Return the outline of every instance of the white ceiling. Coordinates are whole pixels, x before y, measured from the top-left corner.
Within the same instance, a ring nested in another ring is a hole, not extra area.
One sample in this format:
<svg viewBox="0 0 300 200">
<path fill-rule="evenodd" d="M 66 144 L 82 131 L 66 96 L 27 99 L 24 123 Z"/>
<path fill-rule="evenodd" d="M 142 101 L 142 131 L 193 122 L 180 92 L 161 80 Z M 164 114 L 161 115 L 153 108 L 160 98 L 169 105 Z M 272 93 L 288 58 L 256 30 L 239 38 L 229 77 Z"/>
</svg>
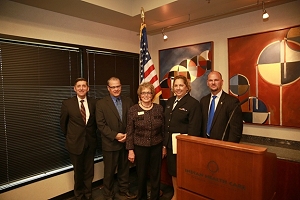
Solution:
<svg viewBox="0 0 300 200">
<path fill-rule="evenodd" d="M 145 22 L 147 26 L 147 32 L 149 35 L 160 34 L 163 28 L 167 33 L 167 31 L 179 29 L 185 27 L 236 15 L 257 10 L 262 10 L 262 0 L 10 0 L 31 6 L 79 18 L 129 30 L 134 31 L 138 33 L 141 21 L 141 7 L 144 7 L 145 17 Z M 296 0 L 268 0 L 264 2 L 266 10 L 270 7 L 290 2 Z"/>
</svg>

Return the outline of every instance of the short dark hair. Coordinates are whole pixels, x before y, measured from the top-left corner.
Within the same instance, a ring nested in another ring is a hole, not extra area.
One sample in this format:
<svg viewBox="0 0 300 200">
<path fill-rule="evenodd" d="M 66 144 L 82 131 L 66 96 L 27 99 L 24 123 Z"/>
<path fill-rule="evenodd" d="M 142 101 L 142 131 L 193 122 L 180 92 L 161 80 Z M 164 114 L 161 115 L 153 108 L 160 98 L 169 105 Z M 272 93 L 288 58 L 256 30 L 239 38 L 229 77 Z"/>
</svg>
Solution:
<svg viewBox="0 0 300 200">
<path fill-rule="evenodd" d="M 115 77 L 112 77 L 108 79 L 107 82 L 108 87 L 109 86 L 109 82 L 113 80 L 114 81 L 119 81 L 121 85 L 121 82 L 119 78 Z"/>
<path fill-rule="evenodd" d="M 81 81 L 85 81 L 87 85 L 88 86 L 89 86 L 87 80 L 85 78 L 79 77 L 81 78 L 77 78 L 74 83 L 74 87 L 77 83 L 77 82 Z"/>
</svg>

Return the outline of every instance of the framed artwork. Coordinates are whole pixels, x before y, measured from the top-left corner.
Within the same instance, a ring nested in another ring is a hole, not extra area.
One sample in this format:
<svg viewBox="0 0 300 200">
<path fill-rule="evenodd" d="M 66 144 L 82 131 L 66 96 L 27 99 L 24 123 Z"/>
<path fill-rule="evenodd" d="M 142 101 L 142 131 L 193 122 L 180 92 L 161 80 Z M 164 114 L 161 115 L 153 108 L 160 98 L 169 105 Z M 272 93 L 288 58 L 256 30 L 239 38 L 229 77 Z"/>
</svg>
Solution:
<svg viewBox="0 0 300 200">
<path fill-rule="evenodd" d="M 243 116 L 243 120 L 247 123 L 275 125 L 293 127 L 300 127 L 300 106 L 299 102 L 300 98 L 300 26 L 250 35 L 242 36 L 228 39 L 228 45 L 230 89 L 231 94 L 238 97 L 240 101 L 247 100 L 242 104 Z"/>
<path fill-rule="evenodd" d="M 201 98 L 209 93 L 210 91 L 206 83 L 208 73 L 213 69 L 213 42 L 207 42 L 203 43 L 167 49 L 159 50 L 159 63 L 160 85 L 162 89 L 162 94 L 160 97 L 160 102 L 163 106 L 166 100 L 174 95 L 172 91 L 172 88 L 174 77 L 178 75 L 185 75 L 190 82 L 191 86 L 191 96 L 200 101 Z"/>
</svg>

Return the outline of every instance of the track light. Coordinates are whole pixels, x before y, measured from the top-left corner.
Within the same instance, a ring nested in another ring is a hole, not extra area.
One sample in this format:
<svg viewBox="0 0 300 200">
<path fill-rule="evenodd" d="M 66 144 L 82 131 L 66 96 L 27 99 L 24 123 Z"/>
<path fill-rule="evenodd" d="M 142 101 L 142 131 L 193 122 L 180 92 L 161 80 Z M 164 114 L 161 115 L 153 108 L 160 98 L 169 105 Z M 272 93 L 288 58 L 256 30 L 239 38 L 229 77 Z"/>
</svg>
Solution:
<svg viewBox="0 0 300 200">
<path fill-rule="evenodd" d="M 162 30 L 163 39 L 166 40 L 168 39 L 168 37 L 164 32 L 164 27 Z"/>
<path fill-rule="evenodd" d="M 262 6 L 263 14 L 262 15 L 263 19 L 268 19 L 269 17 L 269 15 L 266 10 L 264 6 L 264 1 L 262 1 Z"/>
<path fill-rule="evenodd" d="M 269 17 L 269 15 L 265 9 L 263 12 L 263 16 L 262 14 L 263 18 L 264 19 L 268 19 Z"/>
</svg>

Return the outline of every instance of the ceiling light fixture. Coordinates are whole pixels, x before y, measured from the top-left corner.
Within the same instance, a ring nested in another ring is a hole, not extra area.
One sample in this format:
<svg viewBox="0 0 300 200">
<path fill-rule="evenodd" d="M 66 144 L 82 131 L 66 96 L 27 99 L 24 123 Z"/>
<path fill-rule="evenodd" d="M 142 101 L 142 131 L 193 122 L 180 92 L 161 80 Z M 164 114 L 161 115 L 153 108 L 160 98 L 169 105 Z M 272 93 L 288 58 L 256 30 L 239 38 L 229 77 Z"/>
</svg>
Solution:
<svg viewBox="0 0 300 200">
<path fill-rule="evenodd" d="M 164 27 L 162 30 L 163 39 L 166 40 L 168 39 L 168 37 L 164 32 Z"/>
<path fill-rule="evenodd" d="M 262 6 L 263 14 L 262 15 L 263 19 L 268 19 L 269 17 L 269 15 L 266 10 L 264 5 L 264 1 L 262 1 Z"/>
<path fill-rule="evenodd" d="M 190 19 L 190 14 L 188 14 L 187 19 L 188 20 L 183 20 L 185 19 L 185 15 L 181 16 L 178 17 L 182 18 L 181 22 L 172 24 L 166 24 L 168 20 L 159 22 L 154 24 L 152 25 L 154 26 L 148 25 L 147 28 L 147 34 L 150 35 L 155 35 L 161 33 L 162 28 L 163 26 L 170 31 L 176 30 L 182 28 L 195 25 L 204 23 L 223 18 L 229 16 L 236 16 L 241 13 L 245 13 L 249 11 L 258 11 L 263 8 L 262 7 L 262 0 L 258 0 L 250 4 L 232 9 L 230 10 L 225 10 L 222 12 L 215 14 L 211 13 L 213 14 L 207 16 L 201 17 L 196 17 L 196 14 L 193 18 L 191 17 Z M 273 3 L 277 5 L 279 5 L 282 0 L 264 0 L 268 5 Z M 269 19 L 264 19 L 265 22 Z M 157 28 L 156 30 L 154 27 L 155 25 Z M 210 1 L 211 4 L 214 1 Z M 294 0 L 290 0 L 288 1 L 292 1 Z"/>
</svg>

